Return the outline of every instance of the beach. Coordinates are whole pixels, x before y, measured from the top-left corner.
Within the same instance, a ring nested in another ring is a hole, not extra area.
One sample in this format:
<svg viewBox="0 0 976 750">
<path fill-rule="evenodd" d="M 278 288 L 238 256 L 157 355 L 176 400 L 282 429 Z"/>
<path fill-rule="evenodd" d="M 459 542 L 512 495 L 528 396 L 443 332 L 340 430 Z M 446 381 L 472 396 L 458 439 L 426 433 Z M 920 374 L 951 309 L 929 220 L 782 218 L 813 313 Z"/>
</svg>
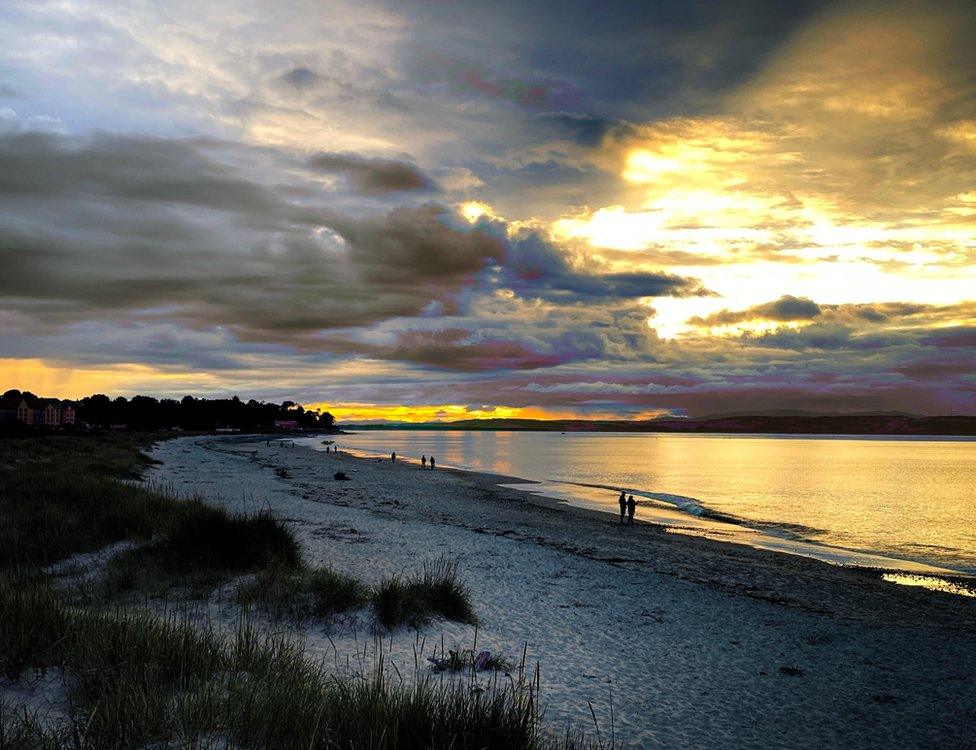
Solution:
<svg viewBox="0 0 976 750">
<path fill-rule="evenodd" d="M 457 559 L 480 622 L 478 627 L 436 620 L 416 631 L 406 627 L 374 637 L 367 617 L 354 615 L 296 633 L 311 655 L 335 666 L 382 657 L 406 678 L 432 646 L 486 649 L 539 665 L 546 721 L 556 733 L 570 724 L 584 726 L 623 747 L 740 747 L 965 748 L 976 742 L 976 599 L 885 583 L 873 572 L 665 531 L 649 523 L 622 528 L 614 517 L 501 485 L 517 483 L 519 478 L 444 469 L 423 470 L 415 464 L 321 452 L 262 438 L 187 437 L 158 443 L 150 455 L 159 462 L 145 480 L 238 511 L 268 510 L 296 528 L 310 564 L 325 565 L 368 581 L 421 568 L 426 559 Z M 212 603 L 209 618 L 234 617 L 232 606 Z M 345 471 L 351 481 L 333 480 L 335 471 Z"/>
</svg>

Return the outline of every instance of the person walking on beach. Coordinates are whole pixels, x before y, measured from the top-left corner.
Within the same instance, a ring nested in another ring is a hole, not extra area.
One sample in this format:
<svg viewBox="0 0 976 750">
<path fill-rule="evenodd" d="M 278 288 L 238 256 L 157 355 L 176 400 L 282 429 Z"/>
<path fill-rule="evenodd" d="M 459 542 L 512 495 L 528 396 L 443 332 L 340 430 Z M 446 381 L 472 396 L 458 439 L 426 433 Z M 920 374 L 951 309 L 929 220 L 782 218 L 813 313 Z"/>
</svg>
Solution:
<svg viewBox="0 0 976 750">
<path fill-rule="evenodd" d="M 395 451 L 391 453 L 391 462 L 394 463 L 395 463 L 396 459 L 396 455 Z"/>
<path fill-rule="evenodd" d="M 620 514 L 620 525 L 624 524 L 625 520 L 625 516 L 627 509 L 627 502 L 625 492 L 621 491 L 618 502 L 619 502 Z"/>
<path fill-rule="evenodd" d="M 628 523 L 629 525 L 633 525 L 636 506 L 637 504 L 632 494 L 627 498 L 626 509 L 627 507 Z"/>
<path fill-rule="evenodd" d="M 427 460 L 426 455 L 422 455 L 422 469 L 425 469 L 427 464 Z"/>
<path fill-rule="evenodd" d="M 429 460 L 430 468 L 432 471 L 435 467 L 435 460 L 434 456 L 431 456 Z"/>
</svg>

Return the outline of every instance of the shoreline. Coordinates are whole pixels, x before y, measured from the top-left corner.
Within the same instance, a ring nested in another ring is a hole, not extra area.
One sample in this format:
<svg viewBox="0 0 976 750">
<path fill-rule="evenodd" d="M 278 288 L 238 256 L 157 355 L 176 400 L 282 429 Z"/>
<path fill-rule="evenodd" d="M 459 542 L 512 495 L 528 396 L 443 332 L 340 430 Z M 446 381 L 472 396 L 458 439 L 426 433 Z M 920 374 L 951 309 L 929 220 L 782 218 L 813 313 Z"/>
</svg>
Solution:
<svg viewBox="0 0 976 750">
<path fill-rule="evenodd" d="M 868 571 L 891 583 L 921 587 L 962 596 L 976 597 L 976 572 L 948 567 L 930 562 L 899 557 L 872 550 L 855 549 L 832 545 L 805 538 L 802 533 L 780 529 L 776 525 L 750 521 L 712 510 L 695 498 L 628 487 L 502 475 L 493 472 L 453 465 L 439 465 L 438 470 L 477 474 L 494 479 L 498 487 L 554 500 L 564 507 L 573 507 L 616 517 L 616 509 L 592 495 L 625 492 L 640 497 L 636 521 L 662 527 L 669 533 L 692 535 L 713 541 L 746 546 L 754 549 L 812 559 L 831 565 Z M 366 460 L 387 459 L 384 455 L 357 448 L 344 447 L 343 453 Z M 323 442 L 316 438 L 305 438 L 294 442 L 319 453 Z M 398 456 L 398 462 L 420 468 L 420 462 L 411 456 Z M 688 510 L 685 505 L 699 509 L 701 513 Z"/>
<path fill-rule="evenodd" d="M 158 444 L 152 456 L 164 462 L 150 471 L 148 479 L 240 512 L 266 509 L 294 526 L 311 562 L 365 578 L 415 571 L 424 561 L 444 556 L 459 562 L 481 622 L 479 629 L 444 621 L 432 622 L 419 631 L 404 628 L 382 636 L 383 659 L 411 670 L 417 644 L 440 642 L 448 648 L 471 648 L 475 636 L 480 647 L 509 656 L 525 649 L 541 668 L 547 723 L 557 733 L 568 723 L 592 727 L 590 704 L 605 736 L 612 725 L 620 747 L 665 746 L 847 747 L 866 748 L 951 746 L 976 733 L 976 696 L 962 689 L 976 670 L 976 608 L 972 599 L 886 583 L 875 574 L 767 551 L 667 533 L 648 523 L 623 528 L 604 514 L 497 485 L 510 477 L 447 469 L 423 472 L 413 465 L 267 444 L 264 439 L 183 438 Z M 297 634 L 316 658 L 335 663 L 359 654 L 372 639 L 340 623 Z M 347 472 L 352 481 L 334 481 L 335 470 Z"/>
</svg>

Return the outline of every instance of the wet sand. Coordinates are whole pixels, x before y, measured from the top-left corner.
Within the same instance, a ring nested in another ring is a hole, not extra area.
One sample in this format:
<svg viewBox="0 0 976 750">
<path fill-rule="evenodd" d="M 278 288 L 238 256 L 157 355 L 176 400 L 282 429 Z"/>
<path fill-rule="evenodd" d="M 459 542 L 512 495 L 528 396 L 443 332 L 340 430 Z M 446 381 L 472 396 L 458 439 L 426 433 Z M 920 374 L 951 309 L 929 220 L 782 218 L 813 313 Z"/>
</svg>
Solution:
<svg viewBox="0 0 976 750">
<path fill-rule="evenodd" d="M 478 646 L 516 656 L 527 643 L 530 659 L 540 662 L 547 721 L 557 731 L 568 722 L 591 725 L 589 701 L 605 738 L 612 733 L 624 746 L 717 747 L 972 747 L 976 737 L 976 599 L 886 583 L 869 571 L 843 568 L 808 559 L 665 532 L 650 523 L 621 528 L 615 517 L 500 485 L 519 479 L 359 458 L 242 439 L 185 438 L 159 444 L 152 455 L 161 462 L 148 479 L 238 510 L 268 509 L 295 525 L 312 564 L 324 564 L 371 581 L 389 573 L 416 570 L 425 560 L 445 555 L 458 559 L 480 619 Z M 412 668 L 417 642 L 471 648 L 474 633 L 471 627 L 436 620 L 417 633 L 408 628 L 384 636 L 386 658 Z M 364 617 L 353 617 L 322 633 L 315 629 L 303 635 L 312 654 L 334 664 L 364 648 Z M 347 482 L 334 481 L 333 472 L 342 470 L 352 478 Z"/>
</svg>

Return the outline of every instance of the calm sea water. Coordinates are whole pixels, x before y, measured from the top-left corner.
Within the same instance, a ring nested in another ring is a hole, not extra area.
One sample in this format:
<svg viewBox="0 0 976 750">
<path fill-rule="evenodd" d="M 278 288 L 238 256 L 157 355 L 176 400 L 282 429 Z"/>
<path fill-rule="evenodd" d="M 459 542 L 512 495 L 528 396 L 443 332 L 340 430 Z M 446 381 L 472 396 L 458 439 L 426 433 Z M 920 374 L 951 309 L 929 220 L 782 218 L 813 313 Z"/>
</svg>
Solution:
<svg viewBox="0 0 976 750">
<path fill-rule="evenodd" d="M 976 440 L 594 433 L 551 433 L 382 430 L 337 436 L 340 447 L 387 456 L 393 450 L 406 459 L 435 454 L 439 465 L 489 471 L 532 480 L 549 480 L 557 495 L 616 510 L 616 493 L 579 485 L 623 487 L 652 499 L 649 503 L 694 517 L 726 516 L 747 527 L 762 529 L 782 538 L 804 539 L 820 544 L 917 561 L 976 574 Z"/>
</svg>

